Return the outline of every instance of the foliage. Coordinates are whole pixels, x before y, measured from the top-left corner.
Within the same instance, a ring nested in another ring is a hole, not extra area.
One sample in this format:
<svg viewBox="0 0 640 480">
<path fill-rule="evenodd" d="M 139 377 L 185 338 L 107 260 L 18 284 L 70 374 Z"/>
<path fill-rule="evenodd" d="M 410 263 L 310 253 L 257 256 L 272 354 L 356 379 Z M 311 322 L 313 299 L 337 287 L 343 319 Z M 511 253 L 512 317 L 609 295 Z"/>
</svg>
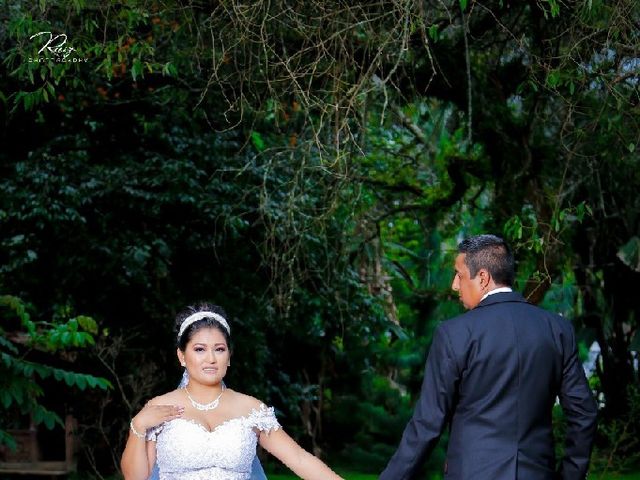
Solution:
<svg viewBox="0 0 640 480">
<path fill-rule="evenodd" d="M 234 326 L 234 367 L 229 383 L 276 405 L 289 431 L 316 453 L 360 452 L 361 465 L 378 468 L 393 449 L 416 398 L 432 331 L 439 322 L 461 311 L 449 290 L 451 253 L 462 237 L 484 231 L 503 232 L 516 246 L 519 286 L 530 299 L 574 319 L 583 351 L 595 338 L 603 349 L 594 386 L 604 401 L 604 426 L 624 422 L 628 403 L 621 387 L 639 383 L 630 350 L 640 337 L 634 287 L 637 282 L 638 195 L 637 2 L 402 1 L 385 2 L 191 2 L 187 5 L 153 1 L 115 2 L 11 2 L 3 12 L 0 94 L 3 150 L 0 155 L 0 287 L 29 301 L 45 316 L 55 317 L 58 309 L 89 312 L 110 330 L 109 337 L 97 340 L 95 361 L 116 388 L 84 402 L 85 428 L 90 466 L 99 476 L 115 471 L 128 416 L 153 395 L 174 387 L 178 374 L 173 357 L 172 314 L 200 298 L 220 303 L 230 312 Z M 59 322 L 40 344 L 87 346 L 87 321 Z M 38 32 L 68 35 L 62 50 L 40 50 L 49 36 Z"/>
<path fill-rule="evenodd" d="M 0 305 L 3 309 L 2 316 L 6 327 L 0 327 L 0 368 L 1 376 L 0 403 L 3 409 L 2 416 L 3 423 L 0 429 L 0 444 L 5 444 L 12 448 L 16 447 L 15 441 L 6 431 L 8 421 L 16 414 L 30 416 L 34 425 L 44 424 L 48 429 L 52 429 L 56 423 L 61 426 L 65 426 L 58 415 L 40 403 L 45 391 L 40 381 L 51 378 L 58 382 L 63 382 L 69 387 L 77 387 L 81 392 L 88 388 L 98 388 L 104 390 L 111 388 L 110 382 L 103 378 L 77 372 L 28 359 L 30 351 L 42 351 L 52 354 L 66 352 L 72 349 L 85 348 L 94 344 L 93 334 L 97 334 L 97 325 L 94 320 L 86 316 L 79 316 L 63 322 L 55 318 L 53 322 L 36 321 L 32 320 L 25 304 L 17 297 L 5 295 L 0 297 Z M 9 313 L 18 318 L 18 329 L 11 328 L 11 324 L 16 322 L 7 321 Z"/>
<path fill-rule="evenodd" d="M 601 434 L 607 439 L 595 456 L 594 469 L 601 472 L 617 474 L 632 471 L 640 462 L 640 455 L 638 447 L 639 440 L 640 410 L 640 393 L 637 386 L 631 384 L 628 388 L 628 410 L 625 415 L 609 423 L 600 425 Z"/>
</svg>

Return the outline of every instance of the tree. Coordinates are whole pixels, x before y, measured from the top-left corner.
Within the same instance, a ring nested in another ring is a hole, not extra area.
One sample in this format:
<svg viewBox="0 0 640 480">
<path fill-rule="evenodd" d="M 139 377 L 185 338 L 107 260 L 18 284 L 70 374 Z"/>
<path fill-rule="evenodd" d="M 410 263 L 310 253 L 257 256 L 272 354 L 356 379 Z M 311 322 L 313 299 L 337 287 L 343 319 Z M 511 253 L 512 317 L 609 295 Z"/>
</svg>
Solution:
<svg viewBox="0 0 640 480">
<path fill-rule="evenodd" d="M 126 358 L 152 364 L 139 349 L 152 329 L 161 331 L 166 344 L 173 339 L 166 318 L 191 299 L 207 297 L 225 305 L 238 320 L 239 384 L 257 375 L 262 382 L 247 382 L 254 393 L 277 397 L 289 415 L 302 418 L 297 431 L 317 452 L 333 431 L 393 442 L 353 423 L 341 430 L 346 398 L 372 396 L 386 402 L 400 425 L 413 399 L 433 326 L 457 310 L 447 291 L 447 253 L 461 236 L 484 231 L 504 232 L 518 247 L 520 284 L 532 302 L 543 302 L 573 317 L 584 348 L 596 337 L 602 349 L 600 385 L 608 421 L 624 419 L 634 395 L 623 395 L 624 386 L 639 384 L 631 346 L 637 351 L 638 311 L 631 288 L 637 282 L 638 201 L 637 111 L 638 6 L 632 1 L 397 1 L 391 2 L 193 2 L 186 6 L 167 3 L 13 3 L 3 38 L 4 140 L 1 213 L 4 281 L 42 309 L 70 303 L 103 319 L 127 339 L 112 371 L 125 377 Z M 48 36 L 31 37 L 40 31 L 64 32 L 73 51 L 37 53 Z M 119 390 L 122 402 L 131 392 L 132 381 Z M 266 365 L 276 365 L 277 377 L 266 376 Z M 372 413 L 370 402 L 363 402 L 362 416 Z M 77 62 L 56 61 L 66 54 Z M 159 347 L 154 358 L 168 358 Z"/>
<path fill-rule="evenodd" d="M 97 325 L 90 317 L 79 316 L 64 322 L 54 319 L 52 323 L 32 321 L 23 302 L 18 298 L 7 295 L 0 297 L 0 306 L 12 311 L 2 311 L 5 328 L 0 327 L 0 365 L 1 379 L 0 402 L 2 406 L 0 430 L 0 445 L 5 444 L 15 450 L 16 442 L 6 430 L 22 416 L 29 416 L 34 425 L 44 424 L 48 429 L 53 429 L 56 424 L 64 427 L 64 423 L 56 412 L 44 406 L 42 402 L 45 391 L 41 385 L 41 381 L 51 378 L 64 383 L 69 387 L 76 387 L 80 390 L 98 388 L 104 390 L 112 387 L 106 379 L 72 371 L 36 361 L 32 358 L 34 352 L 41 351 L 51 354 L 66 352 L 75 348 L 85 348 L 95 343 L 92 334 L 97 333 Z M 20 329 L 10 329 L 11 321 L 6 318 L 8 313 L 16 315 Z"/>
</svg>

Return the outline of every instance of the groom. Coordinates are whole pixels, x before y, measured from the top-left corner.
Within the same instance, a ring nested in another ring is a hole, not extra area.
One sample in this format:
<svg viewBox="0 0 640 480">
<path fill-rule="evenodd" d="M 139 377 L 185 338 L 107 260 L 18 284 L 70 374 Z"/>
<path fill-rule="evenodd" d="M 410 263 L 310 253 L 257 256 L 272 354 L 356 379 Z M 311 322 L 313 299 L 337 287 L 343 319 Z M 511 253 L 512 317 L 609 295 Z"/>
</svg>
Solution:
<svg viewBox="0 0 640 480">
<path fill-rule="evenodd" d="M 409 480 L 415 478 L 423 460 L 432 451 L 445 427 L 449 425 L 450 433 L 444 479 L 459 480 L 578 480 L 586 477 L 596 424 L 596 405 L 578 358 L 573 328 L 567 320 L 527 303 L 521 295 L 510 290 L 514 277 L 514 262 L 509 248 L 501 238 L 491 235 L 480 235 L 465 240 L 459 244 L 452 287 L 468 312 L 443 323 L 436 329 L 426 364 L 421 394 L 396 452 L 379 478 L 383 480 Z M 565 455 L 557 474 L 552 433 L 552 408 L 558 397 L 566 419 Z"/>
</svg>

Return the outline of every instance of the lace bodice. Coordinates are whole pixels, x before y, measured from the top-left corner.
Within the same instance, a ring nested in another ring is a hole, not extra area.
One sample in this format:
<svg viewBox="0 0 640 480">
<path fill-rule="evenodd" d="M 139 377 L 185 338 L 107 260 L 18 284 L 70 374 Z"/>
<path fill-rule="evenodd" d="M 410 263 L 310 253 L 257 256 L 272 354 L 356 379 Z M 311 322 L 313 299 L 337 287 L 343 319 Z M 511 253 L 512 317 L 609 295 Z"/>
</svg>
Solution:
<svg viewBox="0 0 640 480">
<path fill-rule="evenodd" d="M 159 467 L 159 480 L 246 480 L 250 478 L 252 461 L 255 455 L 257 440 L 256 430 L 269 432 L 280 428 L 272 407 L 261 404 L 259 408 L 252 410 L 248 415 L 227 420 L 211 431 L 195 421 L 178 418 L 163 424 L 148 432 L 147 438 L 156 441 L 156 460 Z"/>
</svg>

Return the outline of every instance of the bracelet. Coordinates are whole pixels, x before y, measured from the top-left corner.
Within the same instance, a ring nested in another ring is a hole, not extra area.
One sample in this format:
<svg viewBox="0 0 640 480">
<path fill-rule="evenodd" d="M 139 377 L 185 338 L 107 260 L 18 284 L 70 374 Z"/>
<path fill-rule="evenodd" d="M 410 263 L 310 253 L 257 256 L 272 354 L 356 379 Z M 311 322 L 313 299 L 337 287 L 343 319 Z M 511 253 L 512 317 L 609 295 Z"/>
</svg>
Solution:
<svg viewBox="0 0 640 480">
<path fill-rule="evenodd" d="M 130 423 L 130 429 L 133 434 L 138 438 L 143 439 L 145 438 L 145 435 L 140 433 L 135 429 L 133 424 L 133 420 L 131 420 Z"/>
</svg>

